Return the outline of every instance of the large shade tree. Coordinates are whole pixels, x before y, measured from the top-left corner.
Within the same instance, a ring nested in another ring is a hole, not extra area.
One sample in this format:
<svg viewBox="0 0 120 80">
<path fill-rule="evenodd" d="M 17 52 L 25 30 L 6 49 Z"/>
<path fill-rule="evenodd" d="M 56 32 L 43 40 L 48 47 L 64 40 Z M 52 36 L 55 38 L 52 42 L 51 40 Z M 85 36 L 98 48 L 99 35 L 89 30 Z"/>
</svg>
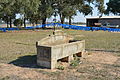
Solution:
<svg viewBox="0 0 120 80">
<path fill-rule="evenodd" d="M 24 27 L 26 27 L 25 20 L 26 22 L 26 19 L 32 20 L 31 19 L 33 20 L 35 15 L 37 14 L 38 8 L 40 4 L 40 0 L 16 0 L 16 2 L 14 6 L 17 8 L 15 10 L 17 14 L 19 14 L 23 15 L 24 21 Z M 34 22 L 33 21 L 33 23 L 34 23 Z"/>
<path fill-rule="evenodd" d="M 9 25 L 10 23 L 10 27 L 12 27 L 12 19 L 16 18 L 15 17 L 15 12 L 14 14 L 15 6 L 14 5 L 16 1 L 14 0 L 0 0 L 0 18 L 6 22 L 7 23 L 7 27 L 9 27 L 8 23 Z"/>
<path fill-rule="evenodd" d="M 46 24 L 46 19 L 51 17 L 54 11 L 52 7 L 53 0 L 41 0 L 41 3 L 38 10 L 39 15 L 41 13 L 42 24 Z M 44 28 L 44 27 L 43 26 L 43 28 Z"/>
<path fill-rule="evenodd" d="M 56 5 L 57 3 L 58 14 L 60 15 L 61 23 L 63 24 L 64 23 L 64 19 L 67 18 L 69 19 L 69 24 L 71 24 L 71 22 L 72 16 L 76 15 L 78 11 L 81 13 L 83 13 L 85 15 L 92 14 L 92 11 L 93 7 L 92 9 L 91 4 L 95 5 L 96 8 L 97 6 L 99 13 L 103 14 L 101 13 L 104 13 L 104 0 L 55 0 Z"/>
<path fill-rule="evenodd" d="M 112 13 L 118 15 L 120 15 L 120 0 L 110 0 L 107 4 L 108 8 L 107 6 L 107 13 L 111 12 Z"/>
</svg>

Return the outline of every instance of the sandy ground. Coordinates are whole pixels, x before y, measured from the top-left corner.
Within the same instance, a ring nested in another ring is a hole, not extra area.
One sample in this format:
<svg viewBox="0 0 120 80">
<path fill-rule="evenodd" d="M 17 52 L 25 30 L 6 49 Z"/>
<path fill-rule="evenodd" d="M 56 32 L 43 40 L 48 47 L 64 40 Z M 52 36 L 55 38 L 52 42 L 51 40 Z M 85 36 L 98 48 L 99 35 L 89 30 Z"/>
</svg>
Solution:
<svg viewBox="0 0 120 80">
<path fill-rule="evenodd" d="M 46 76 L 42 74 L 32 70 L 33 69 L 30 69 L 19 67 L 13 65 L 7 64 L 0 64 L 0 77 L 1 77 L 5 78 L 6 76 L 10 77 L 9 76 L 14 78 L 10 78 L 16 80 L 16 77 L 19 77 L 21 79 L 33 79 L 34 80 L 34 78 L 41 79 L 41 80 L 46 78 Z"/>
<path fill-rule="evenodd" d="M 49 76 L 49 74 L 46 74 L 48 73 L 50 73 L 58 71 L 60 70 L 54 69 L 56 70 L 41 69 L 37 70 L 39 69 L 27 68 L 20 67 L 10 64 L 5 64 L 1 63 L 0 66 L 0 78 L 4 80 L 51 80 L 55 79 L 53 80 L 58 80 L 57 78 L 59 78 L 59 80 L 63 79 L 63 80 L 67 80 L 67 79 L 69 80 L 69 78 L 65 78 L 66 75 L 67 77 L 74 74 L 74 76 L 78 76 L 78 77 L 82 75 L 82 73 L 80 73 L 76 72 L 76 69 L 68 69 L 61 71 L 60 72 L 64 73 L 57 76 L 56 73 L 52 75 L 56 75 L 54 76 Z M 89 65 L 89 66 L 92 64 L 88 64 L 84 65 L 84 62 L 86 61 L 86 62 L 94 64 L 94 65 L 96 68 L 97 69 L 102 69 L 103 66 L 101 65 L 104 64 L 111 65 L 117 62 L 119 63 L 116 64 L 120 64 L 120 61 L 119 61 L 120 57 L 114 55 L 109 53 L 99 52 L 95 52 L 93 53 L 88 57 L 85 59 L 85 61 L 83 59 L 83 65 L 82 63 L 79 67 L 78 65 L 78 68 L 83 67 L 85 67 Z M 111 72 L 112 74 L 116 74 L 115 72 Z M 77 80 L 79 80 L 79 78 L 74 78 Z M 84 72 L 84 75 L 88 75 L 88 73 L 85 74 Z M 120 74 L 119 75 L 117 74 L 118 77 L 120 77 Z M 47 73 L 45 74 L 42 72 L 46 72 Z M 71 80 L 75 79 L 73 78 L 71 78 Z M 118 69 L 119 71 L 120 72 L 120 69 Z M 54 77 L 56 78 L 52 78 L 53 77 Z M 87 80 L 89 79 L 84 79 Z M 62 77 L 63 76 L 65 77 Z"/>
<path fill-rule="evenodd" d="M 93 56 L 90 58 L 89 59 L 90 62 L 100 63 L 105 64 L 113 64 L 119 59 L 117 57 L 112 55 L 108 53 L 103 52 L 101 53 L 102 52 L 97 52 L 91 55 Z"/>
</svg>

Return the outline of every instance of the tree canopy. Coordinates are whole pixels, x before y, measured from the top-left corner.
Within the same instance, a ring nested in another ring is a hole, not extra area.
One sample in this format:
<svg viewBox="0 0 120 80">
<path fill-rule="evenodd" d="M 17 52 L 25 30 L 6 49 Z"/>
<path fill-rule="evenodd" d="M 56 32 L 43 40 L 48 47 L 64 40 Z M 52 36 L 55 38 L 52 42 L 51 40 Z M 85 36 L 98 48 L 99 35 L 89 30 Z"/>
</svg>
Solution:
<svg viewBox="0 0 120 80">
<path fill-rule="evenodd" d="M 91 4 L 95 5 L 95 7 L 97 7 L 100 13 L 103 13 L 104 12 L 104 8 L 103 3 L 104 5 L 104 0 L 0 0 L 0 18 L 6 22 L 7 24 L 11 24 L 12 23 L 12 19 L 15 19 L 16 15 L 17 14 L 21 14 L 23 16 L 24 26 L 26 26 L 25 23 L 26 18 L 28 20 L 33 24 L 36 23 L 37 25 L 37 22 L 41 20 L 43 25 L 44 24 L 46 23 L 46 19 L 49 18 L 54 15 L 59 15 L 61 20 L 61 23 L 64 23 L 65 18 L 68 19 L 69 19 L 69 23 L 71 24 L 71 20 L 73 17 L 73 16 L 77 14 L 77 12 L 83 13 L 85 15 L 92 14 L 93 6 L 92 8 Z M 110 0 L 113 1 L 118 1 L 116 0 Z M 12 27 L 11 25 L 10 27 Z"/>
<path fill-rule="evenodd" d="M 0 3 L 0 18 L 6 22 L 7 23 L 11 22 L 10 23 L 10 27 L 12 27 L 11 20 L 11 19 L 15 18 L 15 13 L 14 12 L 15 8 L 14 3 L 15 5 L 15 0 L 1 0 Z M 8 25 L 7 26 L 8 28 Z"/>
<path fill-rule="evenodd" d="M 120 15 L 120 0 L 110 0 L 107 4 L 108 8 L 107 6 L 107 12 L 109 13 L 110 12 L 117 15 Z"/>
</svg>

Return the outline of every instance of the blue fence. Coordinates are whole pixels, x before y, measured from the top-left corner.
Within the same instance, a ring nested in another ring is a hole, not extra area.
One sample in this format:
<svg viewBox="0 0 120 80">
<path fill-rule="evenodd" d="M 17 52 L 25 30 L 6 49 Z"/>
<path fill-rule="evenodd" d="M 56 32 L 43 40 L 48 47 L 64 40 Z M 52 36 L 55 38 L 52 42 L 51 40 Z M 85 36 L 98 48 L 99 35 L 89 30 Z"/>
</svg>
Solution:
<svg viewBox="0 0 120 80">
<path fill-rule="evenodd" d="M 0 28 L 0 31 L 7 32 L 5 31 L 10 31 L 19 30 L 19 28 Z"/>
<path fill-rule="evenodd" d="M 56 25 L 59 25 L 66 29 L 70 29 L 79 30 L 92 31 L 96 31 L 101 30 L 111 32 L 120 32 L 120 29 L 118 28 L 113 28 L 99 27 L 92 27 L 80 26 L 70 25 L 66 24 L 62 24 L 58 23 L 60 24 L 56 23 Z"/>
<path fill-rule="evenodd" d="M 66 29 L 71 29 L 78 30 L 91 31 L 96 31 L 101 30 L 111 32 L 120 32 L 120 29 L 113 28 L 99 27 L 93 27 L 79 26 L 71 25 L 58 23 L 49 23 L 51 24 L 38 25 L 33 27 L 33 26 L 26 27 L 25 29 L 30 30 L 38 28 L 41 28 L 47 26 L 47 27 L 52 26 L 61 27 L 61 26 Z M 21 30 L 18 28 L 0 28 L 0 32 L 1 31 L 5 32 L 8 31 Z"/>
</svg>

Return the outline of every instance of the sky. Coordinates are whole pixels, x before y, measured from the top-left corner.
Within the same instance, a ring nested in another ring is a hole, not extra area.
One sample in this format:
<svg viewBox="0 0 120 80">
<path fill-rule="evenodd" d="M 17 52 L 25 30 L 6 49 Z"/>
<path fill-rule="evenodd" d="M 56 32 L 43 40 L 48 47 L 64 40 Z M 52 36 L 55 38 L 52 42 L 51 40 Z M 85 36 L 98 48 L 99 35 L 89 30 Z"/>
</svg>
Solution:
<svg viewBox="0 0 120 80">
<path fill-rule="evenodd" d="M 96 9 L 93 5 L 94 10 L 93 8 L 93 15 L 84 16 L 83 14 L 78 12 L 76 17 L 75 15 L 74 18 L 72 21 L 73 22 L 86 22 L 86 19 L 87 17 L 98 16 L 98 14 L 97 7 Z M 106 9 L 107 7 L 106 3 L 110 2 L 108 1 L 110 0 L 104 0 L 104 5 Z M 53 16 L 50 18 L 46 20 L 50 22 L 53 21 L 54 16 L 53 18 Z M 61 19 L 60 18 L 58 15 L 57 20 L 57 21 Z M 64 21 L 69 21 L 67 19 Z M 110 14 L 111 17 L 113 14 Z M 104 15 L 103 14 L 103 16 L 104 16 Z"/>
</svg>

